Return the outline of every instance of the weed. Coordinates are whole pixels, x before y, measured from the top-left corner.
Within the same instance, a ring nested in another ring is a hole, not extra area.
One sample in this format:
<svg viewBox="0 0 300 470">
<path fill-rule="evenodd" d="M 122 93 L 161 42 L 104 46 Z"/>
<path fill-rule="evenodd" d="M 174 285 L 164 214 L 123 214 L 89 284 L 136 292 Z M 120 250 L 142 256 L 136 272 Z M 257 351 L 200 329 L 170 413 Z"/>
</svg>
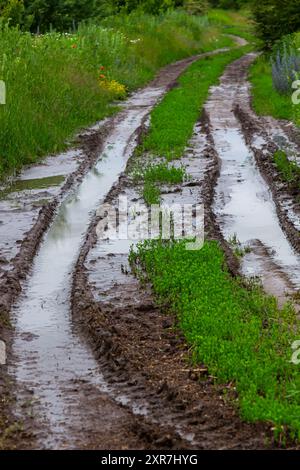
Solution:
<svg viewBox="0 0 300 470">
<path fill-rule="evenodd" d="M 146 181 L 144 184 L 143 191 L 143 197 L 145 201 L 149 206 L 153 205 L 161 203 L 160 202 L 160 190 L 156 184 L 154 182 L 150 181 Z"/>
<path fill-rule="evenodd" d="M 274 162 L 276 167 L 284 181 L 285 181 L 294 186 L 297 186 L 300 190 L 300 168 L 296 161 L 290 160 L 285 152 L 279 149 L 274 155 Z"/>
</svg>

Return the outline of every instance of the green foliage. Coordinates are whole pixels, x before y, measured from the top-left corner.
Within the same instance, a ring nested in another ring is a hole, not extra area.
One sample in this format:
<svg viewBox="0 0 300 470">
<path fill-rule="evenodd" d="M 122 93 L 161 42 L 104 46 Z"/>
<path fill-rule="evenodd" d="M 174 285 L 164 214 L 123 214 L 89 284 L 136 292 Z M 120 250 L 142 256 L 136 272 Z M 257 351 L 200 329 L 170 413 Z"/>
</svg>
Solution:
<svg viewBox="0 0 300 470">
<path fill-rule="evenodd" d="M 251 0 L 210 0 L 210 3 L 212 7 L 217 8 L 236 10 L 243 8 L 248 5 Z"/>
<path fill-rule="evenodd" d="M 159 204 L 160 202 L 160 190 L 158 186 L 154 182 L 150 181 L 145 181 L 143 188 L 143 198 L 144 200 L 149 206 Z"/>
<path fill-rule="evenodd" d="M 102 18 L 114 14 L 122 13 L 128 14 L 135 10 L 148 14 L 159 14 L 165 12 L 169 9 L 175 8 L 183 5 L 184 0 L 79 0 L 0 0 L 0 14 L 5 20 L 9 19 L 12 26 L 18 25 L 25 29 L 29 28 L 34 32 L 47 32 L 51 30 L 63 31 L 74 30 L 80 22 L 93 18 Z"/>
<path fill-rule="evenodd" d="M 166 161 L 161 163 L 148 165 L 144 170 L 137 169 L 133 172 L 133 176 L 134 180 L 138 182 L 142 180 L 144 184 L 143 189 L 143 197 L 145 201 L 148 205 L 159 204 L 160 200 L 160 190 L 158 184 L 177 184 L 183 182 L 187 177 L 186 170 L 182 167 L 176 168 L 178 167 L 170 166 Z"/>
<path fill-rule="evenodd" d="M 258 34 L 264 42 L 266 48 L 271 48 L 275 41 L 279 39 L 283 36 L 296 31 L 300 29 L 299 0 L 267 0 L 261 1 L 257 0 L 253 0 L 252 5 L 253 12 L 257 27 Z"/>
<path fill-rule="evenodd" d="M 0 175 L 19 168 L 45 154 L 59 151 L 65 147 L 65 142 L 80 128 L 101 119 L 115 111 L 110 105 L 114 96 L 99 87 L 100 66 L 105 66 L 105 74 L 127 87 L 129 91 L 144 84 L 153 77 L 158 69 L 173 61 L 215 46 L 219 31 L 213 29 L 213 35 L 205 36 L 210 29 L 203 17 L 196 18 L 181 12 L 172 12 L 155 17 L 138 14 L 107 19 L 105 24 L 100 27 L 95 25 L 83 26 L 74 34 L 62 34 L 54 33 L 36 36 L 3 26 L 0 29 L 0 79 L 5 80 L 7 87 L 7 104 L 0 107 Z"/>
<path fill-rule="evenodd" d="M 138 9 L 146 13 L 155 15 L 164 12 L 169 9 L 178 7 L 183 5 L 184 0 L 111 0 L 117 10 L 118 11 L 122 11 L 128 13 Z"/>
<path fill-rule="evenodd" d="M 202 15 L 208 12 L 209 5 L 207 0 L 185 0 L 184 5 L 185 10 L 189 13 L 195 15 Z"/>
<path fill-rule="evenodd" d="M 291 96 L 283 95 L 279 94 L 275 89 L 273 85 L 271 64 L 268 56 L 261 56 L 254 63 L 250 70 L 250 80 L 252 84 L 253 106 L 255 111 L 260 115 L 269 115 L 279 119 L 286 119 L 291 121 L 295 120 L 295 108 L 292 103 Z"/>
<path fill-rule="evenodd" d="M 145 181 L 164 183 L 174 184 L 181 183 L 186 177 L 186 173 L 184 168 L 177 168 L 173 166 L 170 166 L 166 163 L 161 163 L 156 165 L 149 165 L 146 169 L 143 176 Z"/>
<path fill-rule="evenodd" d="M 283 179 L 290 184 L 300 189 L 300 168 L 296 162 L 297 161 L 290 160 L 285 152 L 279 149 L 274 155 L 274 161 L 277 168 Z"/>
<path fill-rule="evenodd" d="M 292 343 L 300 337 L 299 323 L 295 312 L 289 304 L 280 310 L 275 299 L 264 294 L 260 286 L 254 283 L 245 288 L 239 280 L 231 277 L 226 270 L 224 255 L 216 242 L 206 242 L 201 251 L 187 251 L 184 242 L 173 242 L 151 241 L 139 246 L 136 253 L 131 252 L 130 261 L 137 273 L 141 276 L 145 272 L 153 287 L 159 305 L 167 305 L 177 315 L 188 342 L 192 347 L 194 362 L 207 365 L 210 374 L 216 377 L 218 382 L 225 385 L 227 390 L 237 391 L 241 416 L 248 421 L 265 421 L 273 424 L 279 430 L 288 429 L 295 438 L 300 439 L 300 414 L 299 367 L 291 363 Z"/>
</svg>

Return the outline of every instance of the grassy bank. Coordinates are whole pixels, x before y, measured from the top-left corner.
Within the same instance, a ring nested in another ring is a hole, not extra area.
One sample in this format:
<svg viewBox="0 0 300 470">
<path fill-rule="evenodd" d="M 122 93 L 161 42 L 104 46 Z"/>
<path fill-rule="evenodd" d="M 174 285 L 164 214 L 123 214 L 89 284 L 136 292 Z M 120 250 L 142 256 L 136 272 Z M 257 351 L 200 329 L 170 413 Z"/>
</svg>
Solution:
<svg viewBox="0 0 300 470">
<path fill-rule="evenodd" d="M 264 421 L 273 424 L 276 435 L 283 437 L 287 430 L 295 438 L 300 439 L 300 403 L 298 367 L 290 362 L 292 354 L 291 344 L 300 337 L 299 325 L 294 310 L 287 304 L 283 310 L 279 310 L 275 299 L 265 295 L 259 285 L 253 284 L 245 288 L 238 279 L 233 278 L 228 274 L 223 253 L 216 242 L 206 242 L 203 249 L 199 251 L 186 251 L 184 242 L 170 243 L 155 241 L 141 245 L 136 252 L 131 254 L 131 261 L 140 274 L 146 273 L 147 280 L 151 282 L 159 304 L 163 306 L 167 305 L 176 314 L 188 342 L 192 347 L 194 363 L 208 366 L 210 374 L 216 377 L 217 382 L 224 385 L 224 393 L 239 406 L 241 416 L 248 421 Z"/>
<path fill-rule="evenodd" d="M 230 34 L 237 35 L 245 39 L 251 43 L 255 43 L 257 45 L 261 44 L 260 43 L 256 36 L 255 31 L 255 27 L 251 19 L 251 15 L 249 11 L 231 11 L 219 9 L 213 9 L 208 12 L 208 18 L 211 23 L 223 29 L 224 33 Z"/>
<path fill-rule="evenodd" d="M 156 17 L 135 14 L 128 16 L 107 18 L 100 27 L 91 25 L 82 27 L 73 35 L 52 33 L 41 36 L 35 36 L 2 26 L 0 30 L 0 79 L 6 81 L 7 93 L 7 104 L 0 107 L 0 176 L 19 168 L 24 164 L 34 162 L 42 155 L 58 151 L 64 148 L 67 140 L 79 129 L 107 116 L 116 110 L 110 105 L 114 99 L 120 97 L 120 84 L 130 91 L 144 84 L 153 77 L 157 70 L 168 63 L 199 52 L 213 49 L 232 44 L 231 39 L 221 36 L 221 28 L 209 25 L 207 18 L 195 17 L 179 12 L 172 12 L 165 15 Z"/>
<path fill-rule="evenodd" d="M 258 115 L 267 116 L 271 116 L 277 119 L 285 119 L 291 121 L 297 122 L 297 117 L 296 110 L 292 103 L 292 88 L 290 95 L 279 94 L 273 86 L 272 75 L 272 70 L 269 57 L 267 56 L 260 56 L 251 67 L 249 77 L 252 84 L 253 108 Z"/>
</svg>

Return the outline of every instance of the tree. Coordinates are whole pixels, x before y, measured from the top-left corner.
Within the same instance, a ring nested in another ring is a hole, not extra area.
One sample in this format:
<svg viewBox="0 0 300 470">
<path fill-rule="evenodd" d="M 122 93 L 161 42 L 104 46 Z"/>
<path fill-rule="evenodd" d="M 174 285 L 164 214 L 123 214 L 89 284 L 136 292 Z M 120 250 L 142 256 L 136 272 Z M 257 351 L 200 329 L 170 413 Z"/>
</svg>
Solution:
<svg viewBox="0 0 300 470">
<path fill-rule="evenodd" d="M 8 22 L 13 26 L 21 25 L 23 24 L 25 8 L 24 5 L 23 0 L 11 0 L 7 1 L 1 1 L 0 6 L 0 14 L 3 19 Z"/>
<path fill-rule="evenodd" d="M 264 41 L 266 48 L 270 48 L 274 42 L 283 36 L 294 32 L 300 29 L 300 23 L 299 0 L 266 0 L 262 1 L 258 0 L 253 0 L 252 8 L 257 27 L 257 31 L 260 38 Z"/>
</svg>

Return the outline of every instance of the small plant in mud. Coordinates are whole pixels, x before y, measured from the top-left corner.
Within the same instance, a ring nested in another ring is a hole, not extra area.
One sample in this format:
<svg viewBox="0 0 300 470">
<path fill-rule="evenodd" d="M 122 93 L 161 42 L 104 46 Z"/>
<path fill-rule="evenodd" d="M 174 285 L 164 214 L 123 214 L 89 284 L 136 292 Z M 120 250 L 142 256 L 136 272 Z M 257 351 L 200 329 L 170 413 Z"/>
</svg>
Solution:
<svg viewBox="0 0 300 470">
<path fill-rule="evenodd" d="M 166 162 L 155 164 L 149 164 L 144 170 L 140 161 L 140 164 L 133 169 L 132 173 L 133 181 L 137 183 L 141 181 L 144 183 L 143 190 L 143 198 L 148 205 L 156 204 L 160 204 L 160 193 L 159 184 L 178 184 L 188 179 L 188 176 L 186 170 L 183 166 L 179 167 L 171 166 Z"/>
<path fill-rule="evenodd" d="M 290 184 L 292 186 L 300 190 L 300 168 L 297 162 L 293 160 L 290 160 L 285 152 L 281 150 L 277 150 L 274 155 L 274 161 L 275 165 L 283 180 Z"/>
<path fill-rule="evenodd" d="M 232 249 L 234 253 L 237 258 L 241 258 L 245 256 L 247 254 L 251 252 L 251 250 L 250 246 L 243 246 L 241 242 L 238 240 L 236 232 L 232 237 L 229 238 L 228 242 Z"/>
<path fill-rule="evenodd" d="M 159 188 L 154 182 L 150 181 L 145 181 L 142 194 L 145 201 L 149 206 L 152 205 L 159 204 L 160 202 L 160 190 Z"/>
</svg>

